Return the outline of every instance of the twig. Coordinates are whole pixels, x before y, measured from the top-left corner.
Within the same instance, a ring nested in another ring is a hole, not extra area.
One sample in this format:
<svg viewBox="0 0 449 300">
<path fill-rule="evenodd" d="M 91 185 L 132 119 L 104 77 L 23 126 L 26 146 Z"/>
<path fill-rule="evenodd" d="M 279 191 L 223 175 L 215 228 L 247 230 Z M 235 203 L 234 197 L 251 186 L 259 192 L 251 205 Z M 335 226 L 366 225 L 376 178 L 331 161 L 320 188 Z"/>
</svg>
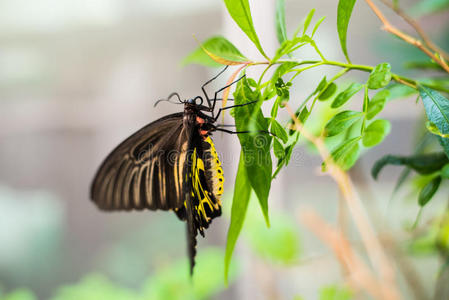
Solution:
<svg viewBox="0 0 449 300">
<path fill-rule="evenodd" d="M 441 59 L 425 46 L 422 41 L 404 33 L 391 24 L 386 18 L 375 4 L 370 0 L 364 0 L 372 10 L 383 24 L 383 28 L 382 29 L 398 37 L 408 43 L 416 47 L 422 51 L 433 60 L 437 63 L 449 74 L 449 66 L 445 62 L 445 61 Z"/>
<path fill-rule="evenodd" d="M 336 181 L 343 196 L 346 201 L 348 208 L 360 233 L 365 247 L 373 266 L 378 267 L 383 288 L 382 292 L 385 299 L 400 299 L 399 293 L 396 286 L 395 275 L 393 270 L 380 242 L 377 238 L 374 230 L 368 220 L 368 216 L 364 210 L 360 200 L 356 194 L 352 183 L 348 175 L 343 171 L 334 163 L 325 146 L 323 138 L 315 136 L 306 130 L 301 122 L 300 122 L 287 102 L 283 103 L 294 122 L 296 129 L 307 139 L 315 145 L 326 165 L 329 175 Z"/>
<path fill-rule="evenodd" d="M 435 44 L 433 42 L 429 37 L 426 32 L 422 29 L 418 22 L 408 15 L 398 6 L 393 5 L 389 0 L 379 0 L 391 9 L 398 15 L 414 29 L 418 34 L 423 41 L 426 46 L 435 52 L 439 53 L 445 60 L 449 60 L 449 54 L 447 54 L 444 50 L 440 48 Z"/>
<path fill-rule="evenodd" d="M 302 208 L 300 217 L 302 222 L 324 242 L 333 250 L 337 258 L 350 276 L 346 277 L 353 290 L 357 290 L 363 288 L 372 296 L 377 299 L 384 299 L 382 293 L 382 289 L 379 282 L 372 273 L 369 268 L 355 252 L 342 232 L 334 229 L 315 213 L 313 211 Z"/>
</svg>

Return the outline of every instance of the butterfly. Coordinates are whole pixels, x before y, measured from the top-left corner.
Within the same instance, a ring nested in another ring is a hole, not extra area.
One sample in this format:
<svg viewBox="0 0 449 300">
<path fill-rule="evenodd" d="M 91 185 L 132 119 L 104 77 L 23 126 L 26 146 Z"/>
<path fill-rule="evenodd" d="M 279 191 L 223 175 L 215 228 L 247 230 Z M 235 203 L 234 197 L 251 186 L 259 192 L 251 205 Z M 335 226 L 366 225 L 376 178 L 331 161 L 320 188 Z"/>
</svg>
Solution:
<svg viewBox="0 0 449 300">
<path fill-rule="evenodd" d="M 213 142 L 211 136 L 214 131 L 222 131 L 230 133 L 247 133 L 247 131 L 233 132 L 215 124 L 222 110 L 249 104 L 254 102 L 220 108 L 215 115 L 214 111 L 216 102 L 223 99 L 217 99 L 217 94 L 243 78 L 243 76 L 216 92 L 214 99 L 209 99 L 204 87 L 224 72 L 226 68 L 201 87 L 208 104 L 203 106 L 203 98 L 199 96 L 183 101 L 177 93 L 173 93 L 166 99 L 156 101 L 155 106 L 161 101 L 168 101 L 175 96 L 184 107 L 183 112 L 174 113 L 161 118 L 147 125 L 133 134 L 120 144 L 108 155 L 99 168 L 91 186 L 90 197 L 101 210 L 109 211 L 126 210 L 172 210 L 180 220 L 185 221 L 187 225 L 188 254 L 190 265 L 190 273 L 193 274 L 197 244 L 196 237 L 199 232 L 204 238 L 204 232 L 215 218 L 221 215 L 221 201 L 224 179 L 222 166 Z"/>
</svg>

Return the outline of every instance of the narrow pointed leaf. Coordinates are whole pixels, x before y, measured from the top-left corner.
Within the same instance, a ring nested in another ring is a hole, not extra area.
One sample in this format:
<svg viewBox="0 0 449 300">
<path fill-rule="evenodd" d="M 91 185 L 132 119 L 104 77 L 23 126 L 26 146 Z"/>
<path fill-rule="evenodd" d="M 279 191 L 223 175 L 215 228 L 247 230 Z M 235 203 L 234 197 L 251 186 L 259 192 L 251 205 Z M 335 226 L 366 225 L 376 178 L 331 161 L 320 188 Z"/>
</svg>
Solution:
<svg viewBox="0 0 449 300">
<path fill-rule="evenodd" d="M 194 51 L 186 57 L 183 61 L 183 65 L 194 63 L 196 63 L 208 66 L 233 65 L 243 64 L 244 63 L 249 62 L 249 59 L 244 56 L 230 41 L 225 38 L 221 36 L 216 36 L 207 40 L 203 43 Z"/>
<path fill-rule="evenodd" d="M 342 50 L 348 62 L 350 61 L 347 50 L 347 33 L 349 22 L 353 9 L 356 0 L 340 0 L 338 4 L 337 13 L 337 29 Z"/>
<path fill-rule="evenodd" d="M 387 155 L 376 161 L 371 171 L 372 177 L 377 180 L 378 175 L 383 168 L 387 165 L 399 165 L 406 166 L 412 169 L 421 174 L 430 174 L 441 169 L 443 166 L 449 162 L 449 158 L 445 154 L 444 152 L 440 152 L 436 153 L 420 154 L 409 156 L 391 155 Z"/>
<path fill-rule="evenodd" d="M 325 19 L 326 17 L 324 16 L 320 18 L 316 23 L 314 27 L 312 32 L 311 37 L 313 40 L 314 35 L 321 24 Z"/>
<path fill-rule="evenodd" d="M 276 31 L 277 37 L 279 44 L 281 44 L 285 42 L 288 38 L 287 37 L 286 27 L 285 18 L 285 0 L 277 0 L 276 3 Z"/>
<path fill-rule="evenodd" d="M 236 23 L 254 44 L 265 58 L 268 58 L 263 49 L 261 45 L 253 24 L 250 8 L 248 0 L 224 0 L 226 6 L 229 13 Z"/>
<path fill-rule="evenodd" d="M 317 100 L 324 101 L 328 99 L 335 93 L 337 89 L 337 85 L 333 82 L 331 82 L 319 95 Z"/>
<path fill-rule="evenodd" d="M 343 105 L 353 96 L 359 91 L 363 88 L 363 85 L 358 83 L 352 83 L 350 86 L 336 96 L 331 105 L 332 108 L 337 108 Z"/>
<path fill-rule="evenodd" d="M 271 133 L 272 133 L 277 137 L 281 139 L 283 143 L 287 143 L 288 139 L 288 136 L 286 130 L 275 120 L 273 120 L 271 126 Z"/>
<path fill-rule="evenodd" d="M 368 105 L 367 114 L 367 119 L 370 120 L 380 112 L 383 108 L 387 100 L 390 95 L 390 91 L 385 89 L 384 89 L 375 94 L 373 98 L 369 101 Z"/>
<path fill-rule="evenodd" d="M 360 148 L 359 143 L 360 137 L 356 137 L 346 141 L 341 144 L 341 145 L 331 152 L 331 156 L 336 164 L 345 171 L 349 169 L 354 165 L 358 158 L 360 154 Z"/>
<path fill-rule="evenodd" d="M 441 177 L 437 176 L 426 185 L 422 188 L 418 197 L 418 202 L 421 207 L 425 206 L 432 198 L 438 189 L 440 185 L 441 181 Z"/>
<path fill-rule="evenodd" d="M 244 158 L 243 153 L 241 153 L 239 163 L 234 189 L 234 193 L 231 211 L 231 219 L 227 235 L 227 239 L 225 257 L 225 267 L 224 271 L 225 275 L 225 280 L 227 282 L 230 263 L 235 246 L 243 225 L 246 215 L 246 213 L 251 194 L 251 186 L 249 183 L 244 162 Z"/>
<path fill-rule="evenodd" d="M 353 111 L 346 110 L 348 111 L 343 111 L 335 115 L 326 125 L 324 129 L 325 130 L 324 135 L 328 137 L 336 135 L 343 132 L 348 128 L 355 122 L 360 119 L 363 114 L 364 113 Z"/>
</svg>

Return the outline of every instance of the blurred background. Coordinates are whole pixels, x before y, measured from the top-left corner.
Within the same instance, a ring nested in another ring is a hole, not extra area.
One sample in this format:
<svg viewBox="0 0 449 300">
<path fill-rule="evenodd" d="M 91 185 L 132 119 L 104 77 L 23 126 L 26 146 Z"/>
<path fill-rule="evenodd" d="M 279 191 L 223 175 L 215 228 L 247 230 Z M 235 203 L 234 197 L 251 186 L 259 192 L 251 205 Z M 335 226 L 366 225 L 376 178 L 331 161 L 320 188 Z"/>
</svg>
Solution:
<svg viewBox="0 0 449 300">
<path fill-rule="evenodd" d="M 44 0 L 38 1 L 0 0 L 0 299 L 292 299 L 300 296 L 306 299 L 319 299 L 323 294 L 336 292 L 342 282 L 341 270 L 331 251 L 301 225 L 297 215 L 303 206 L 312 207 L 329 222 L 335 223 L 339 196 L 335 185 L 329 178 L 319 175 L 320 161 L 307 146 L 297 147 L 289 166 L 274 180 L 269 202 L 272 228 L 266 230 L 256 200 L 252 205 L 235 253 L 229 286 L 225 287 L 223 279 L 223 260 L 236 165 L 240 152 L 237 137 L 216 133 L 214 140 L 222 158 L 226 177 L 223 217 L 215 220 L 198 247 L 198 265 L 193 285 L 187 275 L 185 227 L 173 214 L 165 212 L 140 212 L 102 213 L 89 200 L 89 185 L 99 164 L 118 143 L 144 125 L 166 114 L 181 111 L 181 106 L 163 103 L 154 108 L 154 102 L 176 90 L 184 99 L 199 95 L 201 85 L 220 70 L 195 65 L 181 66 L 182 59 L 198 46 L 198 42 L 217 34 L 224 35 L 248 57 L 258 59 L 258 53 L 228 15 L 221 0 L 135 0 Z M 366 152 L 352 173 L 376 227 L 402 237 L 407 234 L 403 227 L 413 222 L 418 210 L 414 193 L 407 189 L 387 205 L 399 170 L 390 168 L 377 183 L 371 180 L 369 171 L 374 161 L 387 153 L 411 153 L 417 132 L 423 131 L 421 103 L 415 104 L 415 96 L 389 102 L 382 116 L 392 121 L 392 132 L 376 150 Z M 387 60 L 396 72 L 413 76 L 414 72 L 403 68 L 404 62 L 421 56 L 418 52 L 380 30 L 380 23 L 361 0 L 355 8 L 348 35 L 348 48 L 354 62 L 373 65 Z M 316 7 L 315 20 L 322 16 L 328 16 L 317 33 L 318 45 L 330 59 L 343 60 L 335 29 L 337 1 L 322 0 L 311 2 L 287 0 L 287 23 L 290 35 L 311 9 Z M 254 1 L 251 6 L 256 29 L 266 52 L 272 55 L 277 47 L 274 28 L 274 0 Z M 417 269 L 426 291 L 430 293 L 433 289 L 439 266 L 438 257 L 434 255 L 409 255 L 410 262 Z M 299 104 L 317 85 L 324 72 L 337 72 L 331 68 L 322 68 L 298 77 L 291 94 L 291 105 Z M 448 49 L 447 12 L 420 18 L 424 27 L 442 48 Z M 433 201 L 423 214 L 441 210 L 445 204 L 442 199 Z M 210 93 L 224 85 L 232 69 L 209 87 Z M 365 81 L 368 74 L 354 72 L 349 77 Z M 300 58 L 314 58 L 313 50 L 297 53 Z M 404 6 L 413 8 L 417 1 L 404 1 Z M 436 197 L 444 198 L 444 190 Z"/>
</svg>

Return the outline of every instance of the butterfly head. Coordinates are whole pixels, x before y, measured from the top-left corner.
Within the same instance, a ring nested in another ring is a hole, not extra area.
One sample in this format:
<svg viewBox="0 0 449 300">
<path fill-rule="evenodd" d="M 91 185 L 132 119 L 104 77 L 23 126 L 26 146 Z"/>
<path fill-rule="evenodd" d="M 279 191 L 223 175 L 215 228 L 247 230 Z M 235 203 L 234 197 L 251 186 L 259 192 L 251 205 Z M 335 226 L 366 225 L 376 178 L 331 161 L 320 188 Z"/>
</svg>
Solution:
<svg viewBox="0 0 449 300">
<path fill-rule="evenodd" d="M 188 99 L 184 101 L 185 104 L 190 105 L 198 106 L 203 104 L 203 100 L 201 96 L 197 96 L 194 98 Z"/>
</svg>

